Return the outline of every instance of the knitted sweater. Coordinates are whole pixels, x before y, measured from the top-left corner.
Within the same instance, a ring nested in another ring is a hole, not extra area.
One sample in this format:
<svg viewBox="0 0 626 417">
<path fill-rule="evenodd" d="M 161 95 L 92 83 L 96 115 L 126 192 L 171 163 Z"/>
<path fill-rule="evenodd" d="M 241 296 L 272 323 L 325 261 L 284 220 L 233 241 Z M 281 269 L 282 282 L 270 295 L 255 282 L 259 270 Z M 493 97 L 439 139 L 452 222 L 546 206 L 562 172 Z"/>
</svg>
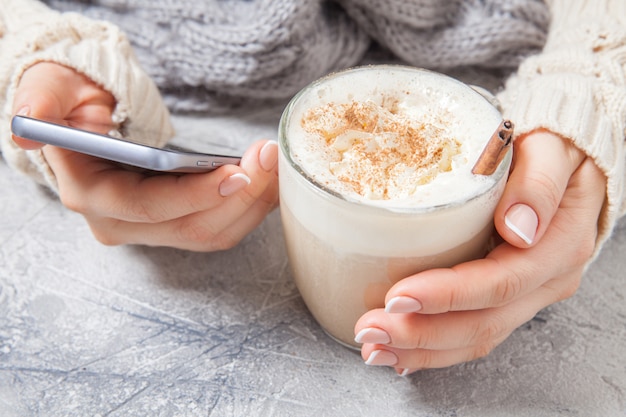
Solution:
<svg viewBox="0 0 626 417">
<path fill-rule="evenodd" d="M 340 0 L 332 1 L 266 0 L 245 1 L 189 0 L 103 0 L 86 2 L 49 0 L 52 6 L 81 12 L 60 14 L 33 0 L 3 0 L 0 4 L 0 139 L 3 155 L 11 165 L 54 187 L 56 183 L 40 152 L 23 152 L 10 141 L 9 122 L 13 93 L 23 71 L 38 61 L 54 61 L 79 70 L 112 93 L 117 100 L 115 120 L 170 129 L 167 106 L 174 110 L 219 110 L 257 100 L 286 99 L 308 82 L 332 70 L 360 63 L 372 41 L 383 46 L 403 61 L 418 66 L 440 69 L 464 65 L 479 65 L 502 69 L 516 69 L 499 96 L 505 116 L 515 122 L 517 135 L 545 127 L 568 138 L 591 157 L 607 176 L 607 199 L 599 225 L 598 249 L 624 211 L 626 108 L 626 3 L 622 0 L 547 0 L 545 4 L 532 0 L 458 0 L 443 2 L 436 0 Z M 85 17 L 104 18 L 124 29 L 125 35 L 114 24 Z"/>
<path fill-rule="evenodd" d="M 75 0 L 46 0 L 53 8 L 65 11 L 77 11 L 86 16 L 115 23 L 127 34 L 142 65 L 164 94 L 167 105 L 174 110 L 219 110 L 256 100 L 289 98 L 311 81 L 331 71 L 355 65 L 360 62 L 372 41 L 376 41 L 408 63 L 422 67 L 443 69 L 461 65 L 478 65 L 496 68 L 515 68 L 529 52 L 538 52 L 545 40 L 549 17 L 546 5 L 539 0 L 472 0 L 468 1 L 408 0 L 264 0 L 249 1 L 179 0 L 174 7 L 169 0 L 101 0 L 86 2 Z"/>
</svg>

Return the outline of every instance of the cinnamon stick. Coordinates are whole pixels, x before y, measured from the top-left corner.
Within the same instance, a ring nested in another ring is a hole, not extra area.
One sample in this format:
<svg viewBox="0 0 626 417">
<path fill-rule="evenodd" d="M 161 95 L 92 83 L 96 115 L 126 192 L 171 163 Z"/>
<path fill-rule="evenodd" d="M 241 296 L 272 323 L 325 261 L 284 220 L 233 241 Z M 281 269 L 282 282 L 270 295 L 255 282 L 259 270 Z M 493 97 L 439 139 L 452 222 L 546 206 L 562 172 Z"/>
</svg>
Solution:
<svg viewBox="0 0 626 417">
<path fill-rule="evenodd" d="M 512 142 L 513 136 L 513 123 L 508 120 L 504 120 L 496 130 L 486 145 L 476 162 L 471 172 L 476 175 L 489 175 L 493 174 L 506 154 Z"/>
</svg>

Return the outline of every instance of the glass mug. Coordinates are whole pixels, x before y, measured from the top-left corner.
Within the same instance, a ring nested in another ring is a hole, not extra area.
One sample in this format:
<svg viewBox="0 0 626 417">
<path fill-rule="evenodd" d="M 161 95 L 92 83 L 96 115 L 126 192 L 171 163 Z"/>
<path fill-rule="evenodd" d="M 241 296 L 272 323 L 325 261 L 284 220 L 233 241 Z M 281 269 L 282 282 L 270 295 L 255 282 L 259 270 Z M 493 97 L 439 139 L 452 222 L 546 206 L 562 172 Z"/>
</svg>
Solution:
<svg viewBox="0 0 626 417">
<path fill-rule="evenodd" d="M 480 177 L 474 185 L 470 169 L 476 154 L 461 155 L 452 170 L 462 171 L 457 182 L 454 174 L 448 174 L 444 185 L 432 180 L 425 195 L 413 200 L 370 200 L 356 197 L 330 186 L 326 173 L 312 169 L 329 165 L 318 155 L 308 154 L 310 134 L 302 128 L 307 111 L 326 105 L 353 102 L 381 102 L 393 96 L 399 98 L 410 111 L 410 106 L 420 107 L 431 115 L 440 110 L 452 133 L 476 143 L 480 151 L 504 120 L 493 102 L 469 86 L 447 76 L 418 68 L 390 65 L 376 65 L 350 69 L 329 75 L 307 86 L 292 99 L 283 112 L 279 128 L 279 180 L 281 217 L 289 261 L 297 287 L 307 307 L 326 333 L 341 344 L 355 349 L 360 346 L 354 341 L 354 327 L 359 317 L 369 310 L 384 307 L 385 294 L 398 280 L 427 269 L 450 266 L 485 256 L 493 231 L 493 212 L 506 184 L 512 152 L 507 152 L 493 174 Z"/>
</svg>

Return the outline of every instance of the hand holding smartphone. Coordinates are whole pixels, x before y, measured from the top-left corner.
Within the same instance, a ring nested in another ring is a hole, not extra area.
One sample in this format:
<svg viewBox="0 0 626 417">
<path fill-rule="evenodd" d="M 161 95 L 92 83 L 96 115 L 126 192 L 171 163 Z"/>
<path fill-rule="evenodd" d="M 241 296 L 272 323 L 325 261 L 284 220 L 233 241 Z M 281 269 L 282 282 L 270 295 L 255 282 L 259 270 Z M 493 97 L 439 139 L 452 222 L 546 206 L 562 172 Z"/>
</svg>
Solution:
<svg viewBox="0 0 626 417">
<path fill-rule="evenodd" d="M 116 137 L 110 134 L 113 129 L 109 126 L 96 125 L 60 120 L 51 120 L 37 119 L 24 116 L 13 116 L 11 128 L 13 134 L 22 138 L 71 150 L 77 152 L 144 169 L 163 172 L 192 173 L 211 171 L 225 164 L 239 164 L 241 157 L 233 156 L 199 153 L 171 147 L 157 148 L 140 144 L 133 141 L 131 136 Z"/>
</svg>

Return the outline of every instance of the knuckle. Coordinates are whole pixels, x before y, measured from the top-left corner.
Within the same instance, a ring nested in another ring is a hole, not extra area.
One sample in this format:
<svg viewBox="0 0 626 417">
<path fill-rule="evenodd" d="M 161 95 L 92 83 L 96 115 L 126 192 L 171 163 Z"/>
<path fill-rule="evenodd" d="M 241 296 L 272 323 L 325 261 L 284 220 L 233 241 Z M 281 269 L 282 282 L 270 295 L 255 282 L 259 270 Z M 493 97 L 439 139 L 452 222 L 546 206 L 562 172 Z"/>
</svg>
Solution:
<svg viewBox="0 0 626 417">
<path fill-rule="evenodd" d="M 211 248 L 210 246 L 209 250 L 226 250 L 231 249 L 237 246 L 243 236 L 240 236 L 231 229 L 226 229 L 219 233 L 213 238 Z"/>
<path fill-rule="evenodd" d="M 227 250 L 232 248 L 239 242 L 228 234 L 224 233 L 218 233 L 215 229 L 211 228 L 209 224 L 190 221 L 181 223 L 178 229 L 178 236 L 185 246 L 197 251 L 216 251 Z"/>
<path fill-rule="evenodd" d="M 152 224 L 162 222 L 165 218 L 159 209 L 158 211 L 150 202 L 133 199 L 125 203 L 121 209 L 122 217 Z"/>
<path fill-rule="evenodd" d="M 449 294 L 449 296 L 446 302 L 445 311 L 452 311 L 462 309 L 466 305 L 469 300 L 469 297 L 466 292 L 459 290 L 453 287 Z"/>
<path fill-rule="evenodd" d="M 524 287 L 524 278 L 515 273 L 512 273 L 496 283 L 493 294 L 494 299 L 492 301 L 496 306 L 506 304 L 515 298 L 521 293 Z"/>
<path fill-rule="evenodd" d="M 568 275 L 563 278 L 558 280 L 554 280 L 543 285 L 552 291 L 554 295 L 554 302 L 561 301 L 572 297 L 579 289 L 582 277 L 582 273 L 577 273 L 575 276 Z"/>
<path fill-rule="evenodd" d="M 442 303 L 443 311 L 449 311 L 464 310 L 471 307 L 472 303 L 472 294 L 473 292 L 471 286 L 467 281 L 459 280 L 459 273 L 456 269 L 456 267 L 452 267 L 449 271 L 454 275 L 454 279 L 459 284 L 449 286 L 449 290 L 448 294 L 442 293 Z"/>
<path fill-rule="evenodd" d="M 252 206 L 258 199 L 258 196 L 254 195 L 249 189 L 251 187 L 248 187 L 239 193 L 237 195 L 242 204 L 248 207 Z"/>
<path fill-rule="evenodd" d="M 206 224 L 195 221 L 182 221 L 178 229 L 178 236 L 181 241 L 195 246 L 199 245 L 203 245 L 210 241 L 215 237 L 215 233 Z"/>
<path fill-rule="evenodd" d="M 212 246 L 212 250 L 228 250 L 233 248 L 238 244 L 238 240 L 236 240 L 230 237 L 225 237 L 227 238 L 222 238 L 214 240 L 214 242 Z"/>
<path fill-rule="evenodd" d="M 94 236 L 98 242 L 106 246 L 118 246 L 123 244 L 116 239 L 114 239 L 111 235 L 104 233 L 94 233 Z"/>
<path fill-rule="evenodd" d="M 70 191 L 66 189 L 62 188 L 59 191 L 59 198 L 62 204 L 71 211 L 83 214 L 87 213 L 88 209 L 88 199 L 84 198 L 84 196 L 79 193 Z"/>
<path fill-rule="evenodd" d="M 423 349 L 419 351 L 419 355 L 413 358 L 413 362 L 412 367 L 417 368 L 424 369 L 428 369 L 437 367 L 436 361 L 437 357 L 436 356 L 438 351 Z"/>
<path fill-rule="evenodd" d="M 473 339 L 479 346 L 492 345 L 495 340 L 499 339 L 502 335 L 506 333 L 507 329 L 506 322 L 497 315 L 491 315 L 491 317 L 487 320 L 482 321 L 476 324 L 473 331 Z"/>
<path fill-rule="evenodd" d="M 412 335 L 412 339 L 410 342 L 411 347 L 421 349 L 427 349 L 429 345 L 431 340 L 433 340 L 432 335 L 425 331 L 421 330 L 416 332 Z"/>
<path fill-rule="evenodd" d="M 191 250 L 200 251 L 221 251 L 231 249 L 237 245 L 240 241 L 240 237 L 234 233 L 229 233 L 228 230 L 221 230 L 221 224 L 214 225 L 209 222 L 200 222 L 192 218 L 188 220 L 182 219 L 176 230 L 177 239 L 182 242 L 183 246 Z"/>
<path fill-rule="evenodd" d="M 573 281 L 568 285 L 566 285 L 564 289 L 561 293 L 560 296 L 560 300 L 564 300 L 570 298 L 575 295 L 578 290 L 580 286 L 580 279 L 578 279 Z"/>
<path fill-rule="evenodd" d="M 558 207 L 562 196 L 562 191 L 558 184 L 548 174 L 540 172 L 535 172 L 525 179 L 530 183 L 529 185 L 532 190 L 534 195 L 538 195 L 552 207 Z"/>
<path fill-rule="evenodd" d="M 269 212 L 271 211 L 279 205 L 279 196 L 277 190 L 270 190 L 263 193 L 259 199 L 260 202 L 263 203 L 266 208 L 266 211 Z"/>
<path fill-rule="evenodd" d="M 483 358 L 487 356 L 494 350 L 497 345 L 497 343 L 492 342 L 490 343 L 486 343 L 475 347 L 472 351 L 471 356 L 468 360 L 473 360 Z"/>
<path fill-rule="evenodd" d="M 574 259 L 579 260 L 580 265 L 586 264 L 588 260 L 592 257 L 595 251 L 596 247 L 596 238 L 592 239 L 581 239 L 578 243 L 575 248 Z"/>
<path fill-rule="evenodd" d="M 106 246 L 116 246 L 120 245 L 124 243 L 113 233 L 111 232 L 112 228 L 108 227 L 97 226 L 90 224 L 90 229 L 91 227 L 92 234 L 97 241 L 102 244 Z"/>
</svg>

